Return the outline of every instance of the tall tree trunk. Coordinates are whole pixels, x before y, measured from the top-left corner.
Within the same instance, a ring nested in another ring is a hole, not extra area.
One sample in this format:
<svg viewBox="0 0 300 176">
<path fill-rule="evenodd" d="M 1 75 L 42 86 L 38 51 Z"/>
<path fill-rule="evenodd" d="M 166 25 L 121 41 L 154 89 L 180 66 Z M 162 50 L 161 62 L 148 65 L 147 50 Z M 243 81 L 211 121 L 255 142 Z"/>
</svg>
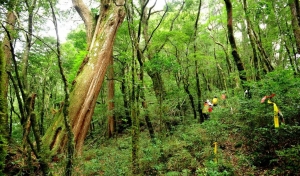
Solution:
<svg viewBox="0 0 300 176">
<path fill-rule="evenodd" d="M 0 175 L 4 174 L 2 172 L 4 168 L 5 164 L 5 160 L 7 152 L 7 146 L 9 134 L 8 133 L 8 123 L 7 104 L 7 96 L 5 93 L 7 90 L 6 80 L 8 76 L 6 70 L 6 58 L 3 51 L 3 46 L 1 41 L 0 44 Z"/>
<path fill-rule="evenodd" d="M 1 96 L 0 98 L 2 99 L 1 103 L 5 103 L 0 105 L 4 109 L 0 112 L 3 113 L 7 114 L 6 110 L 7 106 L 6 98 L 8 94 L 8 86 L 9 78 L 7 72 L 8 71 L 10 71 L 11 59 L 12 58 L 11 45 L 14 39 L 13 36 L 15 36 L 11 34 L 9 38 L 6 34 L 4 38 L 4 39 L 0 46 L 1 48 L 1 80 Z M 14 31 L 14 26 L 16 22 L 16 17 L 13 11 L 8 11 L 6 15 L 7 22 L 7 26 L 2 26 L 7 32 L 10 31 Z M 3 116 L 1 117 L 1 125 L 6 126 L 8 122 L 7 116 Z M 7 127 L 3 129 L 4 131 L 1 130 L 1 134 L 3 134 L 5 138 L 6 140 L 10 140 L 7 138 L 9 137 L 4 135 L 8 130 L 7 129 L 8 125 Z"/>
<path fill-rule="evenodd" d="M 250 21 L 248 9 L 247 2 L 246 0 L 243 0 L 244 10 L 246 18 L 247 30 L 248 35 L 250 40 L 250 43 L 252 48 L 253 56 L 254 72 L 254 76 L 256 80 L 258 80 L 260 79 L 259 72 L 259 67 L 257 54 L 255 42 L 255 39 L 253 35 L 253 31 L 254 31 L 252 27 L 251 21 Z"/>
<path fill-rule="evenodd" d="M 130 116 L 130 104 L 128 94 L 129 94 L 127 85 L 128 85 L 126 77 L 125 76 L 122 78 L 121 87 L 121 91 L 123 95 L 123 104 L 125 113 L 124 117 L 125 115 L 126 123 L 125 121 L 126 125 L 131 126 L 132 124 L 132 120 Z M 123 75 L 127 75 L 128 74 L 128 70 L 127 67 L 129 67 L 125 65 L 122 69 L 122 73 Z M 123 122 L 122 120 L 122 124 L 123 126 Z"/>
<path fill-rule="evenodd" d="M 242 87 L 244 86 L 243 84 L 246 80 L 247 82 L 245 71 L 245 69 L 241 59 L 238 53 L 238 52 L 237 48 L 233 31 L 233 26 L 232 11 L 232 7 L 231 0 L 224 0 L 225 2 L 227 14 L 227 24 L 228 36 L 232 51 L 232 55 L 234 59 L 236 65 L 239 73 L 239 77 L 242 83 Z"/>
<path fill-rule="evenodd" d="M 187 94 L 189 98 L 189 100 L 191 104 L 193 113 L 194 119 L 197 119 L 197 113 L 196 106 L 194 100 L 194 98 L 189 89 L 189 74 L 186 73 L 183 79 L 184 89 Z M 187 70 L 188 72 L 188 69 Z"/>
<path fill-rule="evenodd" d="M 224 72 L 217 60 L 216 52 L 215 45 L 214 47 L 214 57 L 216 61 L 216 68 L 218 71 L 218 75 L 221 80 L 222 78 L 222 81 L 220 81 L 221 86 L 222 84 L 222 89 L 226 91 L 226 92 L 228 91 L 227 86 L 226 77 Z"/>
<path fill-rule="evenodd" d="M 116 6 L 112 1 L 102 1 L 101 7 L 102 7 L 100 16 L 98 19 L 93 39 L 92 40 L 88 54 L 84 60 L 78 72 L 76 79 L 74 80 L 70 95 L 69 117 L 74 135 L 75 146 L 77 154 L 81 155 L 84 141 L 88 131 L 96 103 L 97 98 L 99 94 L 111 56 L 113 44 L 116 34 L 118 28 L 122 22 L 125 16 L 122 4 L 123 5 L 124 1 L 118 1 Z M 48 128 L 43 141 L 50 149 L 54 154 L 63 149 L 66 141 L 66 131 L 64 126 L 62 123 L 62 115 L 61 113 L 55 117 L 52 127 Z"/>
<path fill-rule="evenodd" d="M 6 71 L 10 71 L 11 67 L 12 54 L 11 49 L 11 43 L 13 43 L 14 37 L 14 35 L 10 35 L 10 37 L 9 38 L 6 34 L 3 41 L 3 42 L 1 46 L 3 50 L 4 54 L 4 56 L 3 56 L 6 60 L 6 65 L 5 67 Z M 8 11 L 6 16 L 7 22 L 7 26 L 3 26 L 1 27 L 6 28 L 6 31 L 14 31 L 14 25 L 16 24 L 17 18 L 15 15 L 16 14 L 12 11 Z M 8 84 L 9 80 L 8 75 L 4 75 L 5 77 L 5 79 L 3 81 L 1 78 L 1 82 L 5 81 L 5 87 L 4 94 L 7 98 L 8 88 Z"/>
<path fill-rule="evenodd" d="M 28 67 L 29 55 L 31 49 L 32 43 L 33 28 L 34 12 L 36 5 L 37 0 L 34 0 L 30 3 L 32 4 L 26 3 L 25 4 L 27 5 L 28 13 L 28 29 L 27 27 L 28 32 L 25 34 L 26 42 L 25 49 L 23 54 L 22 63 L 23 61 L 22 75 L 23 81 L 22 81 L 25 91 L 26 89 L 29 93 L 29 90 L 27 78 Z"/>
<path fill-rule="evenodd" d="M 287 37 L 280 24 L 281 24 L 281 22 L 276 14 L 275 18 L 276 16 L 276 21 L 279 31 L 282 41 L 283 39 L 282 43 L 284 44 L 281 44 L 285 47 L 289 60 L 291 66 L 294 71 L 294 74 L 298 74 L 296 73 L 300 71 L 299 70 L 296 63 L 296 62 L 297 61 L 292 59 L 297 57 L 294 55 L 291 54 L 296 52 L 295 51 L 294 47 L 292 47 L 292 48 L 294 52 L 291 53 L 291 52 L 288 45 L 289 45 L 287 41 L 293 41 L 290 36 L 291 36 L 291 34 L 287 34 L 290 40 L 287 40 L 286 37 Z M 276 10 L 274 2 L 272 4 L 274 12 L 275 13 L 279 13 Z"/>
<path fill-rule="evenodd" d="M 194 50 L 195 66 L 196 85 L 197 99 L 197 110 L 199 114 L 199 121 L 200 123 L 204 122 L 204 118 L 202 112 L 201 94 L 200 78 L 199 75 L 198 60 L 196 58 L 196 54 L 198 49 L 197 46 L 196 42 L 197 38 L 198 30 L 198 23 L 200 16 L 201 8 L 202 4 L 202 0 L 199 1 L 199 2 L 197 15 L 194 27 L 194 37 L 193 35 Z"/>
<path fill-rule="evenodd" d="M 114 104 L 113 100 L 114 96 L 114 74 L 113 61 L 113 57 L 111 57 L 110 64 L 108 68 L 108 136 L 109 138 L 112 137 L 115 132 L 115 127 L 114 110 Z"/>
<path fill-rule="evenodd" d="M 139 108 L 138 102 L 139 104 L 139 86 L 135 86 L 139 83 L 136 82 L 136 73 L 137 75 L 136 62 L 134 58 L 132 61 L 132 74 L 131 72 L 132 78 L 132 83 L 131 102 L 131 107 L 132 127 L 132 171 L 133 175 L 139 175 L 140 170 L 139 165 L 139 140 L 140 134 L 139 117 L 138 106 Z"/>
<path fill-rule="evenodd" d="M 2 43 L 0 40 L 0 175 L 3 175 L 3 170 L 5 166 L 5 161 L 8 149 L 9 142 L 9 138 L 10 136 L 8 132 L 10 131 L 8 123 L 8 107 L 7 102 L 8 90 L 8 86 L 9 78 L 7 73 L 10 69 L 12 53 L 11 52 L 11 45 L 12 41 L 14 38 L 6 36 L 9 34 L 6 34 Z M 6 30 L 4 31 L 14 31 L 14 26 L 16 22 L 16 17 L 13 12 L 9 10 L 6 15 L 7 23 L 5 27 L 2 23 L 2 27 Z"/>
<path fill-rule="evenodd" d="M 289 5 L 291 12 L 291 18 L 292 24 L 295 40 L 296 41 L 297 53 L 300 54 L 300 26 L 298 16 L 300 14 L 296 12 L 299 12 L 299 2 L 296 2 L 299 0 L 289 0 Z"/>
<path fill-rule="evenodd" d="M 144 51 L 149 47 L 150 43 L 151 42 L 149 42 L 144 46 L 144 50 L 142 50 L 142 46 L 145 44 L 141 44 L 142 38 L 142 32 L 144 35 L 145 41 L 151 41 L 150 40 L 148 34 L 148 21 L 150 17 L 151 16 L 147 16 L 151 12 L 147 13 L 147 9 L 146 7 L 149 1 L 142 0 L 144 1 L 140 1 L 141 8 L 141 12 L 142 12 L 139 17 L 140 17 L 137 34 L 132 27 L 128 27 L 131 38 L 133 49 L 139 63 L 140 70 L 138 74 L 138 78 L 140 83 L 139 86 L 144 86 L 144 68 L 145 58 Z M 159 99 L 159 97 L 165 97 L 164 85 L 160 73 L 152 72 L 150 74 L 148 73 L 152 80 L 154 89 L 157 99 Z M 138 90 L 140 90 L 140 94 L 142 102 L 143 109 L 146 113 L 145 114 L 145 121 L 147 125 L 151 139 L 153 142 L 155 137 L 153 128 L 152 123 L 149 116 L 146 98 L 145 95 L 145 90 L 146 89 L 142 88 Z M 127 17 L 128 21 L 132 23 L 133 21 L 133 8 L 131 7 L 127 7 L 127 12 L 128 16 Z M 151 60 L 151 56 L 149 54 L 149 60 Z"/>
<path fill-rule="evenodd" d="M 60 45 L 60 41 L 58 32 L 58 26 L 53 6 L 52 1 L 49 1 L 50 7 L 51 7 L 52 17 L 55 29 L 56 35 L 56 41 L 57 59 L 60 73 L 62 81 L 63 81 L 63 88 L 65 97 L 64 98 L 64 104 L 62 112 L 64 121 L 64 126 L 66 130 L 67 155 L 67 159 L 65 169 L 65 174 L 66 176 L 70 176 L 72 175 L 73 165 L 74 145 L 73 147 L 73 135 L 69 119 L 69 103 L 70 105 L 69 95 L 68 82 L 63 69 L 62 65 L 61 54 Z"/>
</svg>

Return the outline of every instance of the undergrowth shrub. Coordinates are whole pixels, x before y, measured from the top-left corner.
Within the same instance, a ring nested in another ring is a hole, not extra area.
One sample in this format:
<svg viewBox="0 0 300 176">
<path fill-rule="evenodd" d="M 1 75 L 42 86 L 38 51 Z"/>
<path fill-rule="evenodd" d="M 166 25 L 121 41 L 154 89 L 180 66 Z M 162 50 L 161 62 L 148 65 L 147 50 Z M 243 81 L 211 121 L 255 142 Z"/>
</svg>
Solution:
<svg viewBox="0 0 300 176">
<path fill-rule="evenodd" d="M 81 172 L 84 172 L 84 175 L 101 175 L 105 176 L 118 175 L 127 175 L 131 173 L 131 163 L 130 159 L 131 153 L 131 138 L 127 137 L 122 138 L 124 139 L 116 140 L 114 139 L 106 141 L 105 145 L 99 145 L 97 148 L 93 146 L 94 149 L 87 149 L 83 156 L 78 162 L 84 170 Z"/>
<path fill-rule="evenodd" d="M 241 125 L 240 131 L 244 138 L 243 144 L 246 148 L 249 155 L 247 160 L 255 166 L 259 168 L 269 168 L 268 174 L 275 175 L 296 175 L 299 170 L 299 155 L 300 133 L 299 129 L 300 115 L 300 79 L 293 74 L 293 71 L 289 70 L 277 70 L 267 74 L 262 80 L 254 82 L 248 82 L 247 85 L 252 93 L 252 99 L 245 98 L 242 94 L 235 97 L 239 97 L 236 108 L 236 113 L 232 116 L 237 122 L 234 123 Z M 284 121 L 281 119 L 280 127 L 276 129 L 274 127 L 274 111 L 273 104 L 267 103 L 268 99 L 263 103 L 260 102 L 262 98 L 272 94 L 277 94 L 270 100 L 278 106 L 283 115 Z"/>
<path fill-rule="evenodd" d="M 226 164 L 221 161 L 216 162 L 211 160 L 209 160 L 204 163 L 204 167 L 200 168 L 197 169 L 196 174 L 200 176 L 204 175 L 213 176 L 229 176 L 233 175 L 232 168 L 227 166 Z"/>
<path fill-rule="evenodd" d="M 260 167 L 269 167 L 273 168 L 274 172 L 277 174 L 283 175 L 288 173 L 291 174 L 295 174 L 299 173 L 300 153 L 299 147 L 300 143 L 299 137 L 300 133 L 300 126 L 281 125 L 278 129 L 275 129 L 271 126 L 264 128 L 257 128 L 253 133 L 255 134 L 254 138 L 250 139 L 248 144 L 249 150 L 252 154 L 253 160 L 253 165 Z"/>
<path fill-rule="evenodd" d="M 181 149 L 172 155 L 173 156 L 169 158 L 167 164 L 167 170 L 170 171 L 181 171 L 185 169 L 192 170 L 196 170 L 197 166 L 197 162 L 195 158 L 185 149 Z"/>
</svg>

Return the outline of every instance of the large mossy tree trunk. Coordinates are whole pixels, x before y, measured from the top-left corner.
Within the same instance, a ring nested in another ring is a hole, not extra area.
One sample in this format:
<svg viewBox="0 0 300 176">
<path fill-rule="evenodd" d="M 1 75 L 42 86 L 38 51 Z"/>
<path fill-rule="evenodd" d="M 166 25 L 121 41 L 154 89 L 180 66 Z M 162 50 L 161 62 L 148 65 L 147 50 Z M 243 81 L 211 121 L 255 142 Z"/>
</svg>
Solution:
<svg viewBox="0 0 300 176">
<path fill-rule="evenodd" d="M 2 43 L 0 40 L 0 175 L 3 175 L 3 170 L 5 166 L 5 162 L 6 156 L 8 151 L 7 151 L 9 143 L 9 131 L 11 131 L 11 129 L 9 129 L 8 122 L 8 116 L 7 112 L 8 104 L 7 104 L 8 86 L 9 78 L 7 72 L 9 69 L 10 64 L 11 66 L 11 59 L 12 55 L 11 51 L 11 47 L 10 43 L 15 39 L 11 37 L 9 38 L 6 34 L 5 36 Z M 10 32 L 10 31 L 14 31 L 14 26 L 16 22 L 16 18 L 15 14 L 11 11 L 9 10 L 7 13 L 6 18 L 7 22 L 7 26 L 2 25 L 1 27 L 5 28 L 5 31 Z M 14 4 L 11 5 L 14 6 Z"/>
<path fill-rule="evenodd" d="M 77 76 L 73 83 L 70 95 L 69 115 L 70 121 L 74 135 L 74 140 L 76 152 L 79 156 L 82 152 L 84 141 L 88 131 L 98 96 L 104 79 L 107 68 L 110 62 L 113 45 L 117 30 L 126 15 L 123 9 L 124 0 L 115 2 L 107 0 L 101 2 L 100 15 L 98 19 L 93 38 L 91 42 L 88 55 L 85 58 L 81 66 Z M 49 127 L 43 139 L 43 144 L 50 149 L 52 155 L 63 150 L 66 143 L 66 131 L 64 126 L 62 113 L 58 113 L 53 122 L 52 126 Z"/>
<path fill-rule="evenodd" d="M 8 131 L 8 127 L 7 108 L 7 101 L 5 93 L 6 91 L 6 85 L 5 85 L 7 77 L 6 68 L 6 58 L 4 57 L 4 53 L 2 49 L 2 43 L 0 43 L 0 175 L 4 174 L 2 172 L 4 168 L 5 164 L 5 160 L 7 152 Z"/>
</svg>

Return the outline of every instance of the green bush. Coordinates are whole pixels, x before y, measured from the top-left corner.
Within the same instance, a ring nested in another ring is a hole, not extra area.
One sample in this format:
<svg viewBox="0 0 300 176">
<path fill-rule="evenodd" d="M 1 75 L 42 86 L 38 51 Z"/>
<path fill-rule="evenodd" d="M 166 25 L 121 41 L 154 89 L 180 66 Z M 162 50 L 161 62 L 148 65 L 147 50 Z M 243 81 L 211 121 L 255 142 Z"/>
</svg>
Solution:
<svg viewBox="0 0 300 176">
<path fill-rule="evenodd" d="M 290 173 L 296 174 L 298 172 L 300 160 L 299 149 L 300 142 L 299 138 L 300 132 L 300 126 L 281 125 L 278 129 L 274 129 L 274 127 L 270 126 L 266 128 L 258 128 L 253 131 L 253 139 L 250 138 L 248 143 L 249 151 L 251 151 L 253 159 L 253 165 L 260 167 L 274 167 L 278 174 L 283 174 L 287 171 Z"/>
</svg>

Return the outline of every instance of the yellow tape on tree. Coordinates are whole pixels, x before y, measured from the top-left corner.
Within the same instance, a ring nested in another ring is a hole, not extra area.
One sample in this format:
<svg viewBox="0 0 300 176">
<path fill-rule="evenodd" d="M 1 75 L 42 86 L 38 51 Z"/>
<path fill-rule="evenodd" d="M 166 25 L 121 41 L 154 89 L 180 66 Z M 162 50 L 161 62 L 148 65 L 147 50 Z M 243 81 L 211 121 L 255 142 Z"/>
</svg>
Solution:
<svg viewBox="0 0 300 176">
<path fill-rule="evenodd" d="M 278 113 L 279 115 L 279 110 L 276 104 L 274 103 L 273 102 L 274 108 L 274 122 L 275 128 L 278 128 L 279 126 L 279 118 Z"/>
</svg>

